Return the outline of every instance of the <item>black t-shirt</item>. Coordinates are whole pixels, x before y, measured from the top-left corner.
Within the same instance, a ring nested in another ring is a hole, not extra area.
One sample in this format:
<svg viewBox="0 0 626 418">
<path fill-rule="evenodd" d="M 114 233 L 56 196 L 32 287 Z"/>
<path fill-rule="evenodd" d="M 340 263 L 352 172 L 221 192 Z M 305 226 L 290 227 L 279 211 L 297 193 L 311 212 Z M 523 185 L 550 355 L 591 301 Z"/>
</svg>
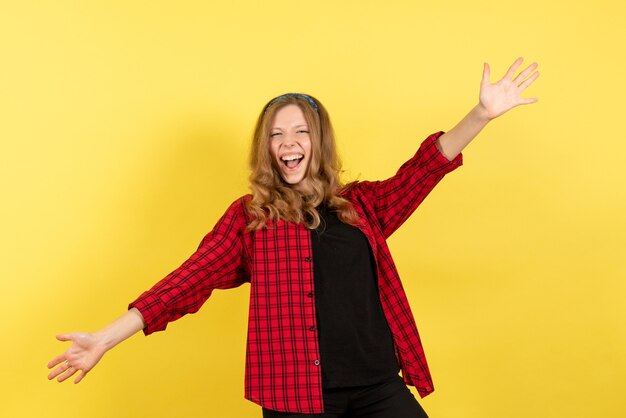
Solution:
<svg viewBox="0 0 626 418">
<path fill-rule="evenodd" d="M 358 228 L 341 222 L 333 210 L 320 205 L 317 209 L 322 218 L 322 222 L 316 230 L 311 230 L 314 271 L 315 297 L 318 325 L 322 373 L 322 384 L 324 388 L 366 385 L 377 383 L 397 375 L 400 369 L 395 356 L 392 336 L 383 312 L 379 296 L 375 262 L 367 238 Z"/>
</svg>

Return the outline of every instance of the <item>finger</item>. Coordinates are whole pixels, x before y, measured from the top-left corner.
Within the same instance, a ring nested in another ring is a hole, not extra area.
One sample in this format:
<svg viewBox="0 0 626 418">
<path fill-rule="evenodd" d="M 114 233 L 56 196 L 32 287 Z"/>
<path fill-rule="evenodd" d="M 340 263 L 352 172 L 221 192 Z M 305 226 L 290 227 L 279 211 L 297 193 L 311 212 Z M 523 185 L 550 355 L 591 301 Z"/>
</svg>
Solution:
<svg viewBox="0 0 626 418">
<path fill-rule="evenodd" d="M 56 335 L 56 338 L 61 341 L 73 341 L 73 334 L 71 333 L 67 333 L 69 334 L 60 334 Z"/>
<path fill-rule="evenodd" d="M 48 376 L 47 375 L 48 380 L 52 380 L 53 379 L 65 370 L 60 368 L 58 368 L 51 372 L 50 372 Z"/>
<path fill-rule="evenodd" d="M 524 81 L 529 74 L 536 68 L 538 64 L 534 63 L 529 66 L 515 78 L 514 82 L 519 85 L 520 83 Z"/>
<path fill-rule="evenodd" d="M 533 74 L 521 84 L 520 85 L 520 91 L 524 90 L 526 88 L 539 76 L 539 72 L 536 72 Z"/>
<path fill-rule="evenodd" d="M 484 63 L 483 76 L 482 82 L 483 84 L 487 83 L 490 83 L 490 68 L 487 62 Z"/>
<path fill-rule="evenodd" d="M 69 369 L 69 365 L 66 361 L 66 363 L 64 363 L 58 367 L 50 373 L 49 372 L 48 379 L 51 380 L 55 378 L 55 377 Z"/>
<path fill-rule="evenodd" d="M 526 104 L 530 104 L 534 103 L 538 101 L 538 98 L 530 98 L 528 99 L 521 99 L 520 104 L 524 105 Z"/>
<path fill-rule="evenodd" d="M 78 383 L 86 376 L 87 372 L 81 370 L 81 374 L 74 380 L 74 384 L 76 384 Z"/>
<path fill-rule="evenodd" d="M 67 379 L 74 375 L 74 374 L 79 370 L 72 367 L 69 367 L 57 380 L 58 382 L 62 382 Z"/>
<path fill-rule="evenodd" d="M 50 368 L 52 368 L 60 363 L 64 361 L 66 361 L 66 355 L 65 353 L 56 357 L 48 363 L 47 367 Z"/>
<path fill-rule="evenodd" d="M 504 78 L 512 79 L 513 75 L 517 69 L 521 64 L 523 61 L 523 57 L 519 57 L 511 66 L 505 75 Z"/>
</svg>

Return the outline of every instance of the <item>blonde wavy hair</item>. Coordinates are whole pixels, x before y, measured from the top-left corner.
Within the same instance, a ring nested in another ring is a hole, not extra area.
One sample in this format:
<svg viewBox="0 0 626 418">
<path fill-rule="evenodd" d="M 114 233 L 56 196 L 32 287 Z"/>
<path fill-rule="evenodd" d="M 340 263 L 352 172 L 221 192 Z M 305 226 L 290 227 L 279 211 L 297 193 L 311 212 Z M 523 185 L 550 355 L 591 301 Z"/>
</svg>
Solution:
<svg viewBox="0 0 626 418">
<path fill-rule="evenodd" d="M 275 221 L 282 220 L 305 224 L 308 229 L 316 229 L 321 223 L 320 215 L 315 208 L 322 203 L 335 210 L 339 219 L 344 223 L 355 225 L 358 221 L 358 215 L 349 201 L 339 195 L 353 183 L 345 185 L 340 181 L 341 162 L 337 153 L 334 133 L 328 113 L 323 105 L 316 99 L 311 96 L 298 93 L 289 93 L 270 100 L 264 107 L 258 118 L 254 131 L 249 161 L 251 172 L 249 178 L 252 197 L 247 203 L 247 208 L 252 219 L 247 226 L 248 230 L 258 230 L 267 226 L 267 220 Z M 305 194 L 284 181 L 270 153 L 270 131 L 276 114 L 281 108 L 291 104 L 299 106 L 309 127 L 309 135 L 311 142 L 311 159 L 305 175 L 311 186 L 312 194 Z"/>
</svg>

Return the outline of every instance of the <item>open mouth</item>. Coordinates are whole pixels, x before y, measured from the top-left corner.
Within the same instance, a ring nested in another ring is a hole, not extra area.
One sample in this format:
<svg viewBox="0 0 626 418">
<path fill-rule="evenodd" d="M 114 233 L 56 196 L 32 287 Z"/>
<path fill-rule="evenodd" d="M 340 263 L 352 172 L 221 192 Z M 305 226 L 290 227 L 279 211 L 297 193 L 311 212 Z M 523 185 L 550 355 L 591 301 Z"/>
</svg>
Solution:
<svg viewBox="0 0 626 418">
<path fill-rule="evenodd" d="M 287 168 L 291 170 L 298 168 L 300 164 L 304 158 L 304 156 L 300 154 L 296 155 L 284 156 L 281 159 L 282 164 Z"/>
</svg>

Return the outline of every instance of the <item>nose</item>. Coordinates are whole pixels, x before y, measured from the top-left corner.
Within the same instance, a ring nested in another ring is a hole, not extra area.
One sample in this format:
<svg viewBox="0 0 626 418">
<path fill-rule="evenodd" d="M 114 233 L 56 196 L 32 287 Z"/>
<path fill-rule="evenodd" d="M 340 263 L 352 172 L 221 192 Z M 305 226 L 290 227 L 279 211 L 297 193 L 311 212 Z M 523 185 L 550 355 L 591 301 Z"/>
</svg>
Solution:
<svg viewBox="0 0 626 418">
<path fill-rule="evenodd" d="M 295 145 L 297 141 L 295 135 L 289 134 L 285 134 L 283 142 L 284 147 L 285 146 L 290 147 Z"/>
</svg>

